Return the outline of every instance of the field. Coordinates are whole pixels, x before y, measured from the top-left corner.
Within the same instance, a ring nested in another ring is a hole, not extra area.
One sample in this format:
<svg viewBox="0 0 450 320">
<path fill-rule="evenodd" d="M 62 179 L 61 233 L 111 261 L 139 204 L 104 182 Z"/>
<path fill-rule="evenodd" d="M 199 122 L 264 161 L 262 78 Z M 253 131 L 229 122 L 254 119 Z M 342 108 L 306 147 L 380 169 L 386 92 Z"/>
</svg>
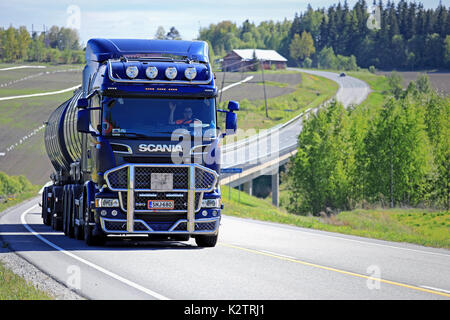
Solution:
<svg viewBox="0 0 450 320">
<path fill-rule="evenodd" d="M 437 90 L 442 93 L 446 95 L 450 94 L 450 72 L 428 71 L 406 71 L 404 72 L 397 72 L 403 79 L 403 86 L 406 88 L 411 81 L 416 81 L 420 74 L 426 74 L 429 78 L 432 86 Z M 379 71 L 375 73 L 378 75 L 382 75 L 386 76 L 391 74 L 393 72 L 387 71 Z"/>
<path fill-rule="evenodd" d="M 72 91 L 61 94 L 37 97 L 0 101 L 0 170 L 12 175 L 24 174 L 33 184 L 42 184 L 48 181 L 52 168 L 45 151 L 43 136 L 44 131 L 43 122 L 47 120 L 51 112 L 63 102 L 72 96 Z M 60 90 L 75 86 L 81 83 L 81 66 L 75 65 L 52 66 L 47 65 L 45 69 L 20 69 L 0 71 L 0 83 L 4 84 L 0 89 L 0 97 L 20 95 Z M 3 64 L 0 68 L 6 68 L 12 66 Z M 24 79 L 29 74 L 29 78 Z"/>
</svg>

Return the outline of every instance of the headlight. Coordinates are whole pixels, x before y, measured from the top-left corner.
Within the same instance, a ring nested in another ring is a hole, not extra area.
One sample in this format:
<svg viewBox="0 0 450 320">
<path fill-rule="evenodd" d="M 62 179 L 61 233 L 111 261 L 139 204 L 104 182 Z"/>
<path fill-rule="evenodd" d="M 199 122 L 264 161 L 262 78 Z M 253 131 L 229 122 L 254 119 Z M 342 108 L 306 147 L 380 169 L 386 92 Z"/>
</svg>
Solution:
<svg viewBox="0 0 450 320">
<path fill-rule="evenodd" d="M 127 67 L 126 71 L 126 75 L 130 78 L 132 79 L 136 78 L 138 74 L 138 70 L 137 66 L 131 66 Z"/>
<path fill-rule="evenodd" d="M 221 199 L 219 198 L 217 199 L 203 199 L 202 202 L 202 207 L 205 208 L 218 208 L 220 207 Z"/>
<path fill-rule="evenodd" d="M 154 66 L 150 66 L 146 68 L 146 76 L 150 79 L 155 79 L 157 77 L 158 73 L 158 69 Z"/>
<path fill-rule="evenodd" d="M 196 77 L 197 73 L 196 68 L 194 67 L 188 67 L 190 68 L 186 68 L 185 73 L 184 71 L 185 76 L 188 80 L 192 80 Z"/>
<path fill-rule="evenodd" d="M 117 199 L 99 198 L 98 197 L 95 201 L 96 206 L 97 208 L 102 207 L 119 207 L 119 200 Z"/>
<path fill-rule="evenodd" d="M 177 74 L 177 69 L 174 67 L 169 67 L 165 70 L 165 74 L 168 79 L 172 80 L 176 78 Z"/>
</svg>

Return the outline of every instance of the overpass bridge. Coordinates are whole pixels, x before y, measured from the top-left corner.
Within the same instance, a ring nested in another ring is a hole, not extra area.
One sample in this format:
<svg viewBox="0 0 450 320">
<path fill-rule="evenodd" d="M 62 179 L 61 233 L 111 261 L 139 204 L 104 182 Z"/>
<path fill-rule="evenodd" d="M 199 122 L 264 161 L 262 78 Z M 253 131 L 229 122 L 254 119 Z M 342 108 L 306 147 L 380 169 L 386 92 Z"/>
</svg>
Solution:
<svg viewBox="0 0 450 320">
<path fill-rule="evenodd" d="M 237 141 L 233 143 L 229 143 L 222 148 L 222 168 L 242 168 L 242 173 L 221 174 L 221 184 L 234 187 L 243 185 L 243 190 L 252 195 L 253 189 L 253 180 L 262 175 L 270 175 L 272 182 L 272 201 L 274 205 L 279 206 L 279 167 L 288 162 L 290 157 L 296 154 L 297 150 L 297 138 L 303 127 L 303 122 L 311 113 L 316 112 L 334 99 L 341 103 L 346 107 L 355 104 L 359 104 L 366 99 L 370 91 L 370 87 L 365 82 L 350 76 L 341 77 L 339 74 L 331 72 L 301 69 L 297 68 L 288 68 L 288 69 L 324 77 L 329 79 L 338 83 L 339 88 L 334 98 L 318 107 L 308 109 L 287 122 L 267 130 L 262 130 L 258 133 Z M 236 136 L 239 137 L 239 130 Z"/>
</svg>

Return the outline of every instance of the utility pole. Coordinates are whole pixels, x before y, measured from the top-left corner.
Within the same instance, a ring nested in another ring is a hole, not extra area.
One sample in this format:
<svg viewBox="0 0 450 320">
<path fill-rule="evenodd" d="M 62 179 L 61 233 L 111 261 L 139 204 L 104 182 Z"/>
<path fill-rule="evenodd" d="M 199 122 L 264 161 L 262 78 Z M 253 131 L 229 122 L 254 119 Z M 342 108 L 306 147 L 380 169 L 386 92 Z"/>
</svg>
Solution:
<svg viewBox="0 0 450 320">
<path fill-rule="evenodd" d="M 264 75 L 264 65 L 263 60 L 260 60 L 261 69 L 262 75 L 263 86 L 264 94 L 265 104 L 265 108 L 266 118 L 269 118 L 268 113 L 267 99 L 266 94 L 265 80 Z"/>
</svg>

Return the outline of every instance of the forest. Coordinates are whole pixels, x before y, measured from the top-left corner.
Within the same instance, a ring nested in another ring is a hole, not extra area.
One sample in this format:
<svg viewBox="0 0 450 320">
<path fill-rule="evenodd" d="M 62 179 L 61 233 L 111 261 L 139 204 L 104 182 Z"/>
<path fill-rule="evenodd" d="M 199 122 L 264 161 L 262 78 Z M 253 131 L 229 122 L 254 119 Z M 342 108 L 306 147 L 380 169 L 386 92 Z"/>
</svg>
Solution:
<svg viewBox="0 0 450 320">
<path fill-rule="evenodd" d="M 402 0 L 396 3 L 379 1 L 375 3 L 359 0 L 351 9 L 346 2 L 332 5 L 327 8 L 313 8 L 310 4 L 305 12 L 296 13 L 292 20 L 275 21 L 264 21 L 257 25 L 248 19 L 239 26 L 230 21 L 223 21 L 199 30 L 199 39 L 209 41 L 213 55 L 220 58 L 233 49 L 248 48 L 271 49 L 275 50 L 288 59 L 291 66 L 317 67 L 337 69 L 347 69 L 339 65 L 339 60 L 355 60 L 346 63 L 355 64 L 364 68 L 374 67 L 384 69 L 450 68 L 450 10 L 441 3 L 434 9 L 425 9 L 422 3 Z M 379 14 L 378 28 L 369 28 L 371 15 L 368 10 L 375 4 Z"/>
<path fill-rule="evenodd" d="M 289 193 L 288 210 L 294 213 L 305 213 L 335 212 L 376 205 L 384 207 L 404 207 L 449 208 L 449 175 L 450 141 L 449 136 L 450 96 L 443 96 L 433 90 L 426 75 L 419 77 L 416 82 L 411 82 L 406 90 L 402 89 L 401 77 L 394 73 L 388 80 L 389 85 L 383 102 L 378 104 L 366 103 L 345 109 L 341 104 L 334 102 L 309 118 L 298 138 L 298 152 L 291 162 L 286 176 Z"/>
</svg>

